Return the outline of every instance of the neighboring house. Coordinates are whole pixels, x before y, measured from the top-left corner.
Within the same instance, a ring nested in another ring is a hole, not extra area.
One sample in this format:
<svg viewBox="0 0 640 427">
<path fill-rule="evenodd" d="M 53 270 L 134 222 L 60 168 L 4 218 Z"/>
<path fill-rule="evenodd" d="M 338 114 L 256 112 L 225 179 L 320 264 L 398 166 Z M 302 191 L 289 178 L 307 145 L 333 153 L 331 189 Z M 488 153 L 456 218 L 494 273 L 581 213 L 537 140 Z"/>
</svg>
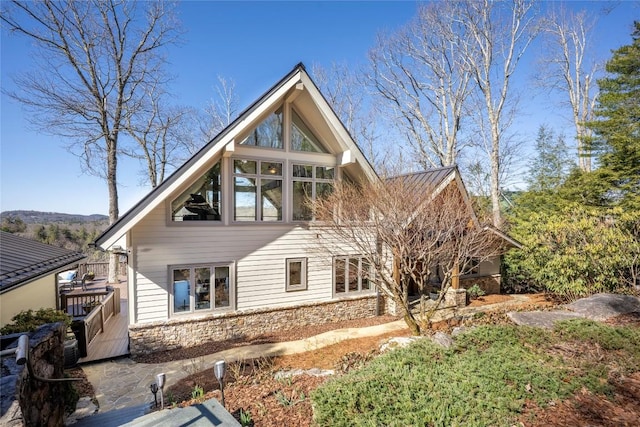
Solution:
<svg viewBox="0 0 640 427">
<path fill-rule="evenodd" d="M 386 303 L 362 273 L 367 264 L 358 254 L 348 253 L 335 257 L 319 251 L 316 243 L 322 232 L 316 227 L 306 201 L 320 196 L 330 190 L 335 181 L 346 180 L 352 182 L 380 179 L 300 63 L 217 136 L 103 233 L 95 242 L 100 248 L 127 254 L 130 351 L 133 355 L 174 348 L 195 346 L 209 340 L 239 339 L 304 325 L 375 316 L 385 312 Z"/>
<path fill-rule="evenodd" d="M 461 198 L 466 205 L 466 209 L 470 212 L 475 222 L 479 225 L 476 215 L 458 169 L 456 166 L 448 166 L 399 176 L 390 179 L 400 179 L 404 181 L 408 188 L 414 191 L 435 196 L 449 186 L 454 186 L 460 192 Z M 481 262 L 470 260 L 470 266 L 457 277 L 453 278 L 452 288 L 467 288 L 476 284 L 487 294 L 495 294 L 500 293 L 501 279 L 501 256 L 497 255 Z M 504 248 L 521 247 L 520 243 L 494 227 L 485 226 L 486 232 L 495 234 L 502 240 Z M 431 280 L 436 285 L 440 285 L 440 278 L 444 275 L 435 268 Z M 416 285 L 410 288 L 409 293 L 414 294 L 418 292 Z"/>
<path fill-rule="evenodd" d="M 35 310 L 42 308 L 57 308 L 58 294 L 57 290 L 58 280 L 58 273 L 67 270 L 85 258 L 84 254 L 53 246 L 5 232 L 0 232 L 0 327 L 10 323 L 12 317 L 21 311 L 30 309 Z"/>
</svg>

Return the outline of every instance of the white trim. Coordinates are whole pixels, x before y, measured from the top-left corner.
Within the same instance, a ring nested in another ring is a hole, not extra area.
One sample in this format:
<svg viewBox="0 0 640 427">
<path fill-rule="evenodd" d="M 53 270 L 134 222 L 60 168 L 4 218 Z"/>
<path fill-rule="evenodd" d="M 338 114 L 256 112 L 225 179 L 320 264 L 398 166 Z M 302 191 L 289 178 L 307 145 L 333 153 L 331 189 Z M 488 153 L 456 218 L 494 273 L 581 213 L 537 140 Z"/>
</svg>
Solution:
<svg viewBox="0 0 640 427">
<path fill-rule="evenodd" d="M 286 258 L 285 261 L 285 291 L 288 292 L 300 291 L 307 290 L 308 286 L 307 278 L 308 258 Z M 293 285 L 290 282 L 291 277 L 290 274 L 290 267 L 292 263 L 297 263 L 301 263 L 301 283 Z"/>
</svg>

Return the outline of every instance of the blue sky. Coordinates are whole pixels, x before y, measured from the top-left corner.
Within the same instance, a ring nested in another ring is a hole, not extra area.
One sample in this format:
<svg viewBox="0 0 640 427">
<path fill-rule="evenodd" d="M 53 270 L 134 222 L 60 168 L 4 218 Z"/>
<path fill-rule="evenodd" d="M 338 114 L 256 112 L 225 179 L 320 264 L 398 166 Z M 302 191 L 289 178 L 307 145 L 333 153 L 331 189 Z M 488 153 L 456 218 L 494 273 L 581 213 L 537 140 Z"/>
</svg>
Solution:
<svg viewBox="0 0 640 427">
<path fill-rule="evenodd" d="M 416 3 L 411 1 L 305 2 L 233 2 L 187 1 L 179 5 L 179 16 L 186 31 L 183 44 L 170 51 L 171 72 L 177 76 L 172 88 L 180 104 L 203 108 L 213 96 L 218 75 L 234 79 L 242 110 L 300 62 L 304 62 L 309 70 L 314 63 L 328 68 L 334 63 L 345 63 L 355 67 L 366 62 L 367 54 L 379 31 L 392 31 L 408 21 L 415 13 Z M 64 149 L 65 141 L 30 130 L 21 107 L 3 94 L 0 109 L 0 211 L 20 209 L 87 214 L 108 212 L 108 197 L 105 181 L 81 173 L 79 160 Z M 623 1 L 608 15 L 600 19 L 594 42 L 602 58 L 609 58 L 610 50 L 629 43 L 633 18 L 640 19 L 638 2 Z M 12 88 L 11 76 L 32 67 L 30 45 L 23 39 L 3 32 L 1 42 L 1 84 L 4 90 Z M 548 102 L 545 93 L 527 92 L 522 104 L 523 114 L 518 131 L 525 138 L 532 138 L 539 124 L 546 122 L 563 126 L 569 124 L 557 121 L 561 114 Z M 138 163 L 122 161 L 119 173 L 120 211 L 121 215 L 149 191 L 141 186 Z M 518 84 L 524 93 L 529 86 L 527 65 L 520 70 Z M 568 6 L 576 8 L 599 8 L 603 3 L 595 2 L 571 1 Z"/>
</svg>

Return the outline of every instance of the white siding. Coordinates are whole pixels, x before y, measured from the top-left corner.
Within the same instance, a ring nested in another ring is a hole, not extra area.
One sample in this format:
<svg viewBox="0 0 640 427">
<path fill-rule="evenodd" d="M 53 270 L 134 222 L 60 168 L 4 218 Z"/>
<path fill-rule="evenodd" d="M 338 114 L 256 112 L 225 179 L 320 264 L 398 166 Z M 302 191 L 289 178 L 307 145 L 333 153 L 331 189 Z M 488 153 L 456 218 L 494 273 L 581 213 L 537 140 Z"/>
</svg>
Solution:
<svg viewBox="0 0 640 427">
<path fill-rule="evenodd" d="M 331 255 L 319 253 L 313 243 L 317 232 L 292 224 L 244 224 L 225 226 L 211 223 L 194 226 L 167 225 L 165 208 L 161 206 L 155 209 L 132 230 L 132 250 L 134 254 L 136 277 L 137 324 L 168 319 L 169 295 L 169 266 L 174 265 L 235 262 L 236 306 L 237 310 L 283 306 L 307 302 L 328 300 L 332 298 L 332 276 Z M 285 259 L 308 257 L 307 289 L 302 291 L 285 292 Z"/>
</svg>

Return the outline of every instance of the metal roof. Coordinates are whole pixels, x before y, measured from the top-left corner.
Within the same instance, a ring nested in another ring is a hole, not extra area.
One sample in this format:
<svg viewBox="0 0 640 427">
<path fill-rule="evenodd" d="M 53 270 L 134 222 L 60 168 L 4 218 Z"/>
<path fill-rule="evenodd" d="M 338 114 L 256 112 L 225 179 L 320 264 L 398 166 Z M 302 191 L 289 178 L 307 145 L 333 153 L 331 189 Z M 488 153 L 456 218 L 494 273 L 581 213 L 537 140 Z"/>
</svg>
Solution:
<svg viewBox="0 0 640 427">
<path fill-rule="evenodd" d="M 23 283 L 31 281 L 45 275 L 62 269 L 85 258 L 84 254 L 53 246 L 22 237 L 6 232 L 0 231 L 0 292 L 4 292 Z"/>
<path fill-rule="evenodd" d="M 412 173 L 396 176 L 389 179 L 392 180 L 403 180 L 406 185 L 425 192 L 431 192 L 441 184 L 448 176 L 456 171 L 456 166 L 450 166 L 448 167 L 442 167 L 419 172 Z"/>
</svg>

